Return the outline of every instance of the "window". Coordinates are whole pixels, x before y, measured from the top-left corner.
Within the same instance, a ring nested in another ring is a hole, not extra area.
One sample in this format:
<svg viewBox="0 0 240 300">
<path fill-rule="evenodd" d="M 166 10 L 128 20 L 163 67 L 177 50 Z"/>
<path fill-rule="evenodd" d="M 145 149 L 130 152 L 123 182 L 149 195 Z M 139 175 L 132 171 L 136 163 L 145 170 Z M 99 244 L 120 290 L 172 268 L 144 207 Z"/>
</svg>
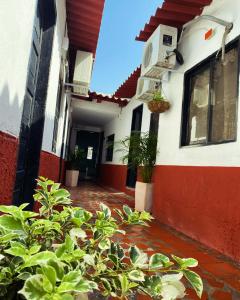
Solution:
<svg viewBox="0 0 240 300">
<path fill-rule="evenodd" d="M 226 50 L 225 59 L 224 63 L 215 55 L 208 59 L 203 63 L 186 74 L 185 81 L 185 90 L 183 110 L 182 139 L 181 146 L 199 144 L 206 144 L 204 145 L 234 141 L 236 138 L 237 110 L 238 88 L 238 43 L 236 43 Z"/>
<path fill-rule="evenodd" d="M 113 160 L 113 156 L 114 142 L 114 134 L 111 135 L 107 137 L 107 142 L 106 157 L 106 161 L 111 161 Z"/>
</svg>

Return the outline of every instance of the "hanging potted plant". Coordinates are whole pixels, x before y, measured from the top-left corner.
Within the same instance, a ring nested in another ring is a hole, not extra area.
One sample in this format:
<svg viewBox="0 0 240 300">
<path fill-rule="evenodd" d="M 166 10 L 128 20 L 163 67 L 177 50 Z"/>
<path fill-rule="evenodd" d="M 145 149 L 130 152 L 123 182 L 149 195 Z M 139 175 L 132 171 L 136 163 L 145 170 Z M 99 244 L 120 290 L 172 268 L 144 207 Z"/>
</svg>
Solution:
<svg viewBox="0 0 240 300">
<path fill-rule="evenodd" d="M 138 132 L 132 132 L 131 136 L 127 137 L 120 142 L 120 147 L 116 150 L 123 153 L 122 159 L 123 163 L 128 162 L 129 168 L 138 168 L 139 174 L 142 180 L 136 182 L 135 193 L 135 209 L 138 211 L 151 211 L 152 201 L 152 192 L 153 188 L 152 179 L 153 170 L 155 165 L 156 160 L 157 148 L 157 135 L 153 133 L 148 132 L 144 133 Z"/>
<path fill-rule="evenodd" d="M 108 207 L 103 203 L 99 205 L 99 211 L 93 214 L 82 208 L 72 206 L 69 191 L 60 188 L 60 184 L 40 177 L 34 199 L 42 205 L 38 213 L 26 210 L 28 203 L 18 206 L 0 206 L 0 299 L 17 300 L 87 300 L 106 299 L 110 296 L 114 299 L 134 299 L 138 293 L 149 295 L 152 299 L 173 300 L 185 297 L 184 276 L 189 282 L 200 298 L 204 287 L 198 274 L 192 271 L 192 268 L 197 266 L 198 262 L 192 258 L 183 259 L 173 255 L 170 258 L 161 253 L 154 253 L 149 256 L 133 244 L 129 244 L 129 249 L 124 249 L 114 236 L 125 234 L 123 226 L 145 226 L 152 218 L 148 212 L 137 213 L 127 206 L 123 206 L 123 210 L 114 209 L 114 216 Z"/>
<path fill-rule="evenodd" d="M 151 112 L 156 113 L 162 113 L 166 111 L 170 108 L 170 104 L 164 97 L 160 91 L 156 91 L 153 96 L 153 100 L 149 101 L 148 103 L 148 107 Z"/>
<path fill-rule="evenodd" d="M 76 187 L 78 183 L 79 174 L 80 164 L 81 160 L 85 158 L 86 156 L 86 154 L 84 150 L 82 149 L 78 149 L 78 147 L 76 147 L 76 149 L 70 154 L 69 159 L 67 163 L 66 178 L 65 182 L 66 186 L 71 187 Z"/>
</svg>

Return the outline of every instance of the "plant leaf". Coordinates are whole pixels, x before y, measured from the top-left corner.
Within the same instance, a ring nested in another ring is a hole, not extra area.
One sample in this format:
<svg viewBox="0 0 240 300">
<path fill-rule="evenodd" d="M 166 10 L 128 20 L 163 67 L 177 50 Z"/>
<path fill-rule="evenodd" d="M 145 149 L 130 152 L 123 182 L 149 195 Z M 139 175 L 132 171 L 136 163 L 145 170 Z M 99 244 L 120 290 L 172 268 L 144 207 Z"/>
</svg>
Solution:
<svg viewBox="0 0 240 300">
<path fill-rule="evenodd" d="M 1 216 L 0 217 L 0 227 L 1 227 L 6 230 L 15 231 L 23 231 L 23 229 L 21 221 L 19 220 L 14 219 L 14 217 L 9 215 L 3 215 Z"/>
<path fill-rule="evenodd" d="M 48 251 L 43 251 L 36 254 L 35 254 L 28 259 L 22 267 L 23 268 L 39 265 L 43 265 L 44 264 L 48 261 L 52 259 L 56 259 L 56 257 L 55 253 Z"/>
<path fill-rule="evenodd" d="M 46 295 L 46 291 L 44 290 L 42 285 L 43 279 L 43 275 L 40 275 L 36 274 L 38 275 L 33 275 L 28 279 L 26 281 L 23 288 L 18 292 L 23 295 L 27 300 L 40 300 Z"/>
<path fill-rule="evenodd" d="M 162 254 L 158 253 L 152 255 L 149 261 L 149 267 L 152 268 L 160 268 L 168 264 L 170 261 L 168 257 Z"/>
<path fill-rule="evenodd" d="M 141 251 L 140 250 L 137 246 L 132 246 L 129 251 L 130 255 L 131 262 L 132 262 L 134 266 L 142 268 L 143 267 L 145 267 L 147 262 L 148 258 L 147 254 Z"/>
<path fill-rule="evenodd" d="M 125 292 L 127 292 L 129 288 L 129 284 L 127 276 L 124 274 L 122 275 L 118 275 L 121 285 L 122 293 L 123 295 L 127 293 Z"/>
<path fill-rule="evenodd" d="M 129 273 L 128 274 L 129 279 L 134 280 L 132 281 L 143 282 L 145 281 L 145 277 L 143 272 L 140 270 L 133 270 Z"/>
<path fill-rule="evenodd" d="M 43 273 L 48 279 L 53 287 L 56 285 L 57 276 L 56 273 L 55 269 L 51 266 L 47 265 L 43 265 L 41 268 L 41 269 Z"/>
<path fill-rule="evenodd" d="M 179 266 L 183 269 L 191 267 L 196 267 L 198 265 L 198 261 L 196 259 L 192 258 L 180 258 L 174 255 L 172 255 L 173 259 L 179 264 Z"/>
<path fill-rule="evenodd" d="M 203 290 L 203 284 L 202 280 L 198 274 L 192 271 L 188 270 L 184 270 L 183 273 L 185 277 L 190 283 L 196 292 L 199 298 L 201 298 Z"/>
<path fill-rule="evenodd" d="M 69 232 L 71 239 L 74 239 L 72 240 L 76 241 L 76 238 L 84 239 L 87 236 L 85 231 L 80 228 L 73 228 L 70 230 L 70 234 Z"/>
<path fill-rule="evenodd" d="M 100 206 L 101 211 L 104 213 L 104 216 L 107 221 L 111 216 L 111 211 L 108 206 L 104 205 L 106 204 L 101 203 Z"/>
<path fill-rule="evenodd" d="M 123 208 L 124 213 L 128 216 L 132 214 L 132 211 L 130 207 L 126 205 L 124 205 Z"/>
<path fill-rule="evenodd" d="M 106 250 L 110 248 L 111 244 L 110 240 L 108 238 L 104 238 L 106 239 L 101 240 L 99 244 L 98 245 L 101 250 Z"/>
<path fill-rule="evenodd" d="M 93 256 L 88 254 L 87 254 L 83 257 L 86 264 L 87 263 L 89 265 L 94 266 L 95 265 L 95 261 Z"/>
</svg>

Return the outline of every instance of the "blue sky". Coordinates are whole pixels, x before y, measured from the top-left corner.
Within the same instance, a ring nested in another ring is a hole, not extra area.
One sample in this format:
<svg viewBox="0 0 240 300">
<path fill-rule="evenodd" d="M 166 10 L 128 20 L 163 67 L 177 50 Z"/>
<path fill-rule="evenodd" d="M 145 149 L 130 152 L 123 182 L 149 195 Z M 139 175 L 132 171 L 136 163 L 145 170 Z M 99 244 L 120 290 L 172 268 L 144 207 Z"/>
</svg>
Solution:
<svg viewBox="0 0 240 300">
<path fill-rule="evenodd" d="M 136 67 L 140 65 L 142 57 L 142 51 L 144 43 L 135 41 L 135 37 L 148 21 L 151 15 L 155 14 L 156 8 L 161 5 L 162 0 L 106 0 L 99 39 L 97 52 L 93 72 L 91 90 L 102 93 L 111 94 L 118 88 L 123 81 L 125 81 L 130 74 Z"/>
</svg>

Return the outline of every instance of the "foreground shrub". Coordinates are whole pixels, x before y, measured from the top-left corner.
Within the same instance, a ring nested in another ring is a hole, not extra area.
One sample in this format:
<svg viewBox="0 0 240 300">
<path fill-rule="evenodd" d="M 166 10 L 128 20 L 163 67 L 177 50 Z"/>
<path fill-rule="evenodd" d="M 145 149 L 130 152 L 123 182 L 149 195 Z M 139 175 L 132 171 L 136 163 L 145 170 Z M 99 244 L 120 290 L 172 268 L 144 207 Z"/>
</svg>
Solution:
<svg viewBox="0 0 240 300">
<path fill-rule="evenodd" d="M 82 208 L 71 206 L 72 202 L 68 191 L 60 188 L 59 184 L 41 177 L 37 182 L 39 187 L 34 196 L 35 201 L 39 202 L 41 206 L 39 213 L 25 210 L 28 204 L 24 204 L 18 207 L 14 206 L 0 206 L 0 211 L 4 214 L 0 215 L 0 292 L 2 299 L 55 300 L 72 300 L 86 293 L 97 291 L 103 295 L 124 299 L 136 293 L 143 293 L 157 299 L 172 300 L 185 297 L 185 288 L 181 280 L 185 277 L 195 290 L 198 296 L 201 297 L 203 287 L 201 278 L 190 269 L 197 266 L 197 261 L 192 258 L 182 258 L 172 255 L 171 259 L 159 252 L 149 256 L 134 245 L 130 245 L 128 250 L 124 250 L 119 242 L 114 239 L 115 234 L 126 234 L 122 227 L 132 225 L 145 227 L 152 218 L 149 213 L 132 211 L 128 206 L 123 206 L 123 210 L 113 209 L 114 216 L 109 208 L 102 203 L 94 215 Z"/>
</svg>

